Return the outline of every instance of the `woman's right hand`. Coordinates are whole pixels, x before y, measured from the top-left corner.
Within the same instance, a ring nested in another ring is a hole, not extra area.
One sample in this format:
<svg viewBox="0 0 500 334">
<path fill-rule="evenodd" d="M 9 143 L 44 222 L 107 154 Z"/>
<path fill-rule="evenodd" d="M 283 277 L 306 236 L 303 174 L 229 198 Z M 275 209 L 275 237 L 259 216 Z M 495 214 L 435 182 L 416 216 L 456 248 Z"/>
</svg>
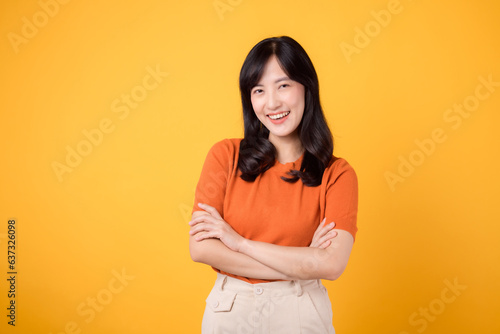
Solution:
<svg viewBox="0 0 500 334">
<path fill-rule="evenodd" d="M 337 235 L 337 231 L 334 230 L 335 224 L 334 222 L 325 225 L 326 217 L 321 221 L 318 227 L 313 236 L 312 242 L 308 247 L 314 247 L 318 248 L 323 249 L 327 248 L 331 243 L 331 239 L 335 238 Z"/>
</svg>

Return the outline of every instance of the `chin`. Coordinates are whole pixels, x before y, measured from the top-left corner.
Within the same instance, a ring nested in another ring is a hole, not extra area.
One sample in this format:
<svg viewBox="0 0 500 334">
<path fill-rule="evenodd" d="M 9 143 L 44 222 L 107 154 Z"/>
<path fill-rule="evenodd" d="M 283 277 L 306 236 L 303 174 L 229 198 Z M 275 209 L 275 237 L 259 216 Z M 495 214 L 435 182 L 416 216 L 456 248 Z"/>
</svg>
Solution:
<svg viewBox="0 0 500 334">
<path fill-rule="evenodd" d="M 270 137 L 271 135 L 277 138 L 284 138 L 289 137 L 296 136 L 296 133 L 294 136 L 294 133 L 290 131 L 282 132 L 274 132 L 270 131 Z"/>
</svg>

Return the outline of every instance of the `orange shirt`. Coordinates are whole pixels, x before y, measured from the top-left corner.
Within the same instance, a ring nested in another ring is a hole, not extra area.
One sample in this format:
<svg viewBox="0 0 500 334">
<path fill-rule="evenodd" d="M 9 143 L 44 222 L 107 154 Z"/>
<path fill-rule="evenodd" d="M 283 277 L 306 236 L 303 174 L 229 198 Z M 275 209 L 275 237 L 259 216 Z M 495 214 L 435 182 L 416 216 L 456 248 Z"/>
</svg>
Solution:
<svg viewBox="0 0 500 334">
<path fill-rule="evenodd" d="M 294 162 L 282 164 L 277 161 L 273 167 L 257 177 L 254 182 L 247 182 L 240 178 L 241 173 L 237 167 L 240 139 L 225 139 L 215 144 L 207 155 L 196 190 L 193 211 L 201 210 L 196 203 L 204 203 L 215 207 L 224 219 L 237 233 L 248 239 L 286 246 L 309 246 L 315 231 L 325 216 L 328 222 L 335 222 L 336 228 L 348 231 L 355 237 L 357 230 L 356 226 L 358 197 L 357 177 L 352 167 L 344 159 L 339 158 L 329 164 L 324 173 L 321 185 L 316 187 L 307 187 L 299 180 L 295 183 L 287 183 L 279 177 L 286 176 L 287 170 L 300 168 L 303 156 Z M 237 276 L 214 268 L 218 272 L 252 283 L 269 282 L 265 280 Z"/>
</svg>

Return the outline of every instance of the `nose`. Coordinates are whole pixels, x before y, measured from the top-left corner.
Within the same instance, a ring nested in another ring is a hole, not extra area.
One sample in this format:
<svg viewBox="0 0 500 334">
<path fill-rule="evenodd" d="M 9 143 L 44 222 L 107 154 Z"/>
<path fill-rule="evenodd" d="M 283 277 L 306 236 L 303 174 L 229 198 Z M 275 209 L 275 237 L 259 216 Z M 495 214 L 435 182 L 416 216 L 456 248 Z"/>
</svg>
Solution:
<svg viewBox="0 0 500 334">
<path fill-rule="evenodd" d="M 278 92 L 270 91 L 267 96 L 266 105 L 269 110 L 275 110 L 280 107 L 281 103 L 281 101 L 277 93 Z"/>
</svg>

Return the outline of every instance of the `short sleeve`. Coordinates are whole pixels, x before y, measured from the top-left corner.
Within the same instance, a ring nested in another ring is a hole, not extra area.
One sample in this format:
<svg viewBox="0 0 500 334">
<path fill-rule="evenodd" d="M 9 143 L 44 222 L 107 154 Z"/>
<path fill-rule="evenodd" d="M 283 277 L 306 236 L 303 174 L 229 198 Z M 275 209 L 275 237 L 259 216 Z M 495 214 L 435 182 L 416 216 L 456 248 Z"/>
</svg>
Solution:
<svg viewBox="0 0 500 334">
<path fill-rule="evenodd" d="M 196 188 L 194 204 L 192 212 L 199 211 L 198 203 L 203 203 L 215 207 L 219 213 L 224 216 L 223 208 L 229 174 L 234 164 L 233 160 L 234 154 L 234 148 L 230 140 L 226 139 L 215 144 L 209 151 L 205 160 L 199 180 Z"/>
<path fill-rule="evenodd" d="M 326 183 L 325 208 L 325 216 L 328 222 L 332 221 L 335 222 L 335 228 L 345 230 L 349 232 L 355 238 L 357 231 L 358 191 L 358 185 L 357 176 L 353 168 L 348 164 L 346 160 L 339 158 L 325 171 Z"/>
</svg>

